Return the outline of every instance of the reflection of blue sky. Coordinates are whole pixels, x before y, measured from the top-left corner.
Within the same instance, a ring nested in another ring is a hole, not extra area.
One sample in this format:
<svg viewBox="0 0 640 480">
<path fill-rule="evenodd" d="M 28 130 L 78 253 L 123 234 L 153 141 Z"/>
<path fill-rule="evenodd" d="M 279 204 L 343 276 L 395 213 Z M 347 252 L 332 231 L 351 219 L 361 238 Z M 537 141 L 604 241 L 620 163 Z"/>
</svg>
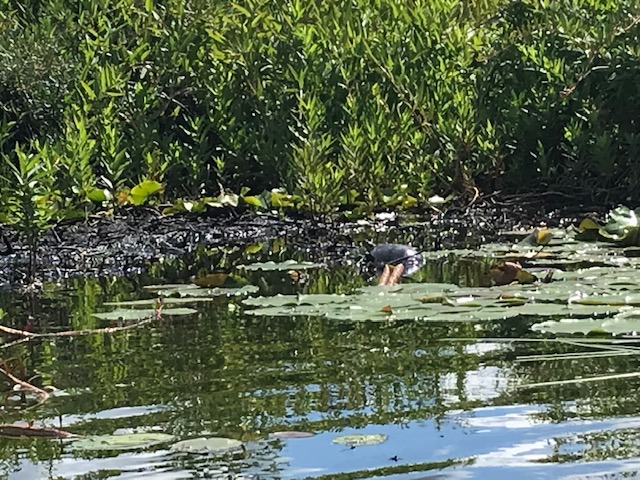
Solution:
<svg viewBox="0 0 640 480">
<path fill-rule="evenodd" d="M 470 478 L 503 480 L 522 479 L 576 479 L 582 476 L 640 468 L 640 460 L 616 460 L 596 462 L 559 464 L 537 462 L 546 458 L 552 453 L 552 438 L 569 436 L 589 432 L 640 426 L 640 418 L 620 418 L 592 421 L 571 421 L 560 423 L 539 422 L 531 417 L 543 408 L 527 406 L 481 408 L 468 412 L 449 415 L 437 428 L 433 421 L 410 422 L 407 427 L 392 425 L 372 425 L 362 429 L 345 430 L 338 434 L 362 433 L 381 433 L 389 436 L 388 441 L 380 445 L 351 449 L 330 442 L 338 433 L 324 433 L 309 439 L 287 441 L 281 455 L 289 460 L 284 472 L 291 478 L 377 468 L 402 464 L 437 462 L 453 459 L 463 460 L 471 457 L 475 459 L 471 466 L 450 467 L 439 473 L 447 473 L 446 478 Z M 386 478 L 425 478 L 424 472 Z M 400 460 L 396 463 L 389 458 L 397 454 Z"/>
<path fill-rule="evenodd" d="M 528 479 L 594 480 L 605 475 L 640 469 L 640 459 L 564 463 L 539 463 L 553 453 L 554 438 L 571 438 L 584 433 L 640 428 L 640 417 L 620 417 L 604 420 L 576 420 L 554 423 L 538 420 L 537 414 L 544 411 L 544 407 L 519 405 L 504 407 L 484 407 L 465 412 L 450 412 L 436 424 L 433 420 L 414 421 L 404 425 L 370 425 L 364 428 L 321 433 L 308 439 L 272 440 L 247 445 L 253 455 L 240 471 L 259 475 L 231 478 L 271 478 L 275 470 L 281 478 L 302 478 L 353 471 L 414 464 L 473 459 L 472 465 L 450 467 L 443 470 L 393 475 L 385 479 L 425 479 L 437 474 L 435 478 L 454 479 L 484 479 L 497 480 Z M 185 460 L 163 449 L 156 452 L 124 453 L 114 458 L 88 459 L 66 457 L 61 461 L 35 465 L 23 459 L 21 471 L 12 474 L 11 479 L 22 480 L 53 477 L 70 478 L 101 470 L 120 470 L 119 480 L 136 478 L 162 480 L 199 477 L 204 478 L 216 471 L 216 462 L 204 456 Z M 388 440 L 380 445 L 351 448 L 331 442 L 337 435 L 379 433 L 388 435 Z M 281 445 L 281 449 L 264 449 L 268 445 Z M 116 418 L 123 412 L 114 411 Z M 390 458 L 397 455 L 397 462 Z"/>
<path fill-rule="evenodd" d="M 479 408 L 467 411 L 450 411 L 442 417 L 399 424 L 369 425 L 364 428 L 325 432 L 308 439 L 274 440 L 249 443 L 250 459 L 231 466 L 238 472 L 250 475 L 230 478 L 273 478 L 273 473 L 278 471 L 278 477 L 294 479 L 388 467 L 472 459 L 472 465 L 450 467 L 443 470 L 388 476 L 390 480 L 435 478 L 504 480 L 529 479 L 595 480 L 603 475 L 640 469 L 640 459 L 564 463 L 540 463 L 553 454 L 554 438 L 571 438 L 581 434 L 640 428 L 640 417 L 621 417 L 604 420 L 569 420 L 558 423 L 540 421 L 538 414 L 545 411 L 545 406 L 516 405 Z M 109 458 L 73 458 L 69 455 L 50 464 L 34 464 L 23 458 L 20 471 L 12 474 L 10 479 L 73 478 L 104 470 L 119 471 L 118 479 L 137 478 L 159 480 L 187 478 L 216 478 L 213 472 L 225 464 L 205 456 L 182 458 L 164 450 L 124 454 Z M 393 381 L 387 387 L 394 390 L 387 408 L 401 417 L 404 412 L 441 404 L 458 409 L 462 399 L 488 404 L 513 384 L 513 374 L 508 369 L 488 365 L 461 374 L 449 373 L 437 377 L 420 376 L 420 382 L 438 381 L 439 398 L 421 398 L 415 386 Z M 257 426 L 265 429 L 272 425 L 289 425 L 293 429 L 309 422 L 316 425 L 336 417 L 361 421 L 376 418 L 376 400 L 380 393 L 372 382 L 361 385 L 365 400 L 362 408 L 350 410 L 340 384 L 323 385 L 310 383 L 302 387 L 308 393 L 326 392 L 332 399 L 327 400 L 332 407 L 327 411 L 313 410 L 297 415 L 294 401 L 300 390 L 294 387 L 283 389 L 264 389 L 252 393 L 260 396 L 283 395 L 290 397 L 283 415 L 270 416 L 268 411 L 256 416 Z M 115 408 L 92 414 L 63 416 L 62 426 L 103 419 L 122 419 L 145 416 L 176 407 L 169 404 Z M 331 442 L 337 435 L 379 433 L 388 435 L 388 440 L 380 445 L 352 448 Z M 573 440 L 562 447 L 563 452 L 579 451 L 581 447 Z M 474 353 L 483 353 L 502 346 L 478 344 Z M 565 409 L 574 410 L 577 405 L 566 402 Z M 57 419 L 50 419 L 49 424 L 57 425 Z"/>
</svg>

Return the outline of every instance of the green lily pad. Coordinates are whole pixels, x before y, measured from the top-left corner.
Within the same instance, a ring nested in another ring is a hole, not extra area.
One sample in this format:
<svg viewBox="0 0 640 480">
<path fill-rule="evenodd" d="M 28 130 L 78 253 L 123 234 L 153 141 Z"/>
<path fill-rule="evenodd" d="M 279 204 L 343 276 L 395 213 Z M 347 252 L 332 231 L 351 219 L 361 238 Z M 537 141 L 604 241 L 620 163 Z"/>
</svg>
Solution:
<svg viewBox="0 0 640 480">
<path fill-rule="evenodd" d="M 250 271 L 280 271 L 301 270 L 312 269 L 322 267 L 322 264 L 309 262 L 299 262 L 291 260 L 280 262 L 275 262 L 271 261 L 267 262 L 258 262 L 244 265 L 240 265 L 237 267 Z"/>
<path fill-rule="evenodd" d="M 364 446 L 377 445 L 385 442 L 388 438 L 388 436 L 383 434 L 353 434 L 349 435 L 345 435 L 336 437 L 331 441 L 337 444 L 353 446 Z"/>
<path fill-rule="evenodd" d="M 267 297 L 258 297 L 248 298 L 242 301 L 243 304 L 251 306 L 270 307 L 301 306 L 299 305 L 323 305 L 333 303 L 346 303 L 350 301 L 351 297 L 346 295 L 338 294 L 291 295 L 287 295 L 277 294 L 278 295 Z"/>
<path fill-rule="evenodd" d="M 180 452 L 196 454 L 214 454 L 218 455 L 227 454 L 244 454 L 246 450 L 243 443 L 238 440 L 221 437 L 201 437 L 182 441 L 175 443 L 171 446 L 171 450 L 175 452 Z"/>
<path fill-rule="evenodd" d="M 557 334 L 562 333 L 574 334 L 579 333 L 586 334 L 590 332 L 603 332 L 613 334 L 626 334 L 640 331 L 640 309 L 631 309 L 624 307 L 625 309 L 610 317 L 602 319 L 585 318 L 581 319 L 564 319 L 557 321 L 547 321 L 532 326 L 533 331 L 537 331 Z"/>
<path fill-rule="evenodd" d="M 177 294 L 183 297 L 199 297 L 203 296 L 218 297 L 227 297 L 244 296 L 259 292 L 259 287 L 252 285 L 246 285 L 241 287 L 223 287 L 209 288 L 187 289 L 180 291 L 174 291 L 166 292 L 172 295 Z M 164 293 L 161 290 L 159 294 Z"/>
<path fill-rule="evenodd" d="M 173 305 L 188 304 L 213 301 L 214 297 L 195 297 L 177 298 L 170 297 L 162 299 L 163 305 Z M 107 306 L 127 307 L 148 306 L 155 306 L 156 302 L 156 298 L 151 299 L 146 299 L 115 302 L 106 302 L 102 305 Z"/>
<path fill-rule="evenodd" d="M 155 315 L 156 311 L 155 309 L 119 309 L 109 312 L 105 312 L 93 313 L 93 316 L 103 320 L 131 320 L 136 321 L 145 319 Z M 198 311 L 190 308 L 186 308 L 176 308 L 162 309 L 161 314 L 163 316 L 184 316 L 198 313 Z"/>
<path fill-rule="evenodd" d="M 270 433 L 270 437 L 274 438 L 283 439 L 297 439 L 310 438 L 316 435 L 312 432 L 298 431 L 282 431 L 278 432 Z"/>
<path fill-rule="evenodd" d="M 583 220 L 576 234 L 576 238 L 582 240 L 587 241 L 595 238 L 601 240 L 613 243 L 620 246 L 636 246 L 640 245 L 640 221 L 638 214 L 640 209 L 633 210 L 625 206 L 620 206 L 609 212 L 607 223 L 602 226 L 592 220 L 588 219 Z"/>
<path fill-rule="evenodd" d="M 193 297 L 197 298 L 208 297 L 226 297 L 250 295 L 259 291 L 259 287 L 252 285 L 245 285 L 241 287 L 218 287 L 210 288 L 202 287 L 192 284 L 168 284 L 166 285 L 154 285 L 145 287 L 146 289 L 154 291 L 160 296 L 165 297 Z"/>
<path fill-rule="evenodd" d="M 92 436 L 81 438 L 72 442 L 69 446 L 72 450 L 87 450 L 91 451 L 102 450 L 126 450 L 143 449 L 173 441 L 175 437 L 172 435 L 161 433 L 150 432 L 146 433 L 137 433 L 117 435 L 106 435 Z"/>
<path fill-rule="evenodd" d="M 196 289 L 200 289 L 200 287 L 194 284 L 159 284 L 157 285 L 148 285 L 143 287 L 144 289 L 152 291 L 169 290 L 177 290 Z"/>
</svg>

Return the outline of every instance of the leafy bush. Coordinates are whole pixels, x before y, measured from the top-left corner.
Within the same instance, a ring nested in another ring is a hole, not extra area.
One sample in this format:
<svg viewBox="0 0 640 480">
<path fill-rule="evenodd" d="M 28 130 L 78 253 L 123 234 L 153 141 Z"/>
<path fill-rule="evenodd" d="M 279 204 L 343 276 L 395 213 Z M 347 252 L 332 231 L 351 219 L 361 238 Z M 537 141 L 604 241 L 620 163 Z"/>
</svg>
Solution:
<svg viewBox="0 0 640 480">
<path fill-rule="evenodd" d="M 216 199 L 228 192 L 285 190 L 300 198 L 299 207 L 326 213 L 340 206 L 415 206 L 436 192 L 470 193 L 478 185 L 519 189 L 566 185 L 595 192 L 616 187 L 621 195 L 633 191 L 638 179 L 636 160 L 640 148 L 638 72 L 640 8 L 631 0 L 579 1 L 485 0 L 458 2 L 450 0 L 417 0 L 403 5 L 389 0 L 331 2 L 327 0 L 272 2 L 245 0 L 236 3 L 206 0 L 159 2 L 152 0 L 78 1 L 47 0 L 36 2 L 3 2 L 0 11 L 0 96 L 0 174 L 7 179 L 20 161 L 17 151 L 36 159 L 45 154 L 58 166 L 51 189 L 65 199 L 64 212 L 91 205 L 89 199 L 115 203 L 119 193 L 145 181 L 162 182 L 165 198 Z M 0 180 L 0 189 L 11 186 L 9 180 Z"/>
</svg>

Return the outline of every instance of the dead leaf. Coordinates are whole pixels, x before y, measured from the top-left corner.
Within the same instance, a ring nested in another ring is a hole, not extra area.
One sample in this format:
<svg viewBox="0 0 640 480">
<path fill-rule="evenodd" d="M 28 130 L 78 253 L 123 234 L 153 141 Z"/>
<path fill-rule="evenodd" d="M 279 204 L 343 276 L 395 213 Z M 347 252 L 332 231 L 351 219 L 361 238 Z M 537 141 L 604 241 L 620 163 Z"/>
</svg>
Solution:
<svg viewBox="0 0 640 480">
<path fill-rule="evenodd" d="M 196 286 L 207 288 L 211 288 L 222 287 L 226 281 L 229 275 L 228 273 L 212 273 L 206 275 L 202 277 L 196 278 L 193 282 Z"/>
<path fill-rule="evenodd" d="M 522 269 L 522 267 L 518 262 L 500 261 L 490 267 L 489 273 L 495 285 L 507 285 L 516 281 L 522 284 L 527 284 L 535 282 L 538 278 L 534 275 Z"/>
</svg>

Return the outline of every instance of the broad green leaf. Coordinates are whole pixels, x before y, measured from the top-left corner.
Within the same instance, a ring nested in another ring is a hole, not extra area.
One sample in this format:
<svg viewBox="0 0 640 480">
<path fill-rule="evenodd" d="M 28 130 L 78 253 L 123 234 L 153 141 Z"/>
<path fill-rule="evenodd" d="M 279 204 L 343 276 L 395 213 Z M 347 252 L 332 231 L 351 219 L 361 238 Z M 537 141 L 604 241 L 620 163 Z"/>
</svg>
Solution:
<svg viewBox="0 0 640 480">
<path fill-rule="evenodd" d="M 68 447 L 73 450 L 94 451 L 101 450 L 132 450 L 143 449 L 166 443 L 173 441 L 175 437 L 172 435 L 160 433 L 148 432 L 150 433 L 137 433 L 117 435 L 108 435 L 90 436 L 73 441 Z"/>
<path fill-rule="evenodd" d="M 344 435 L 336 437 L 332 441 L 337 444 L 353 446 L 366 446 L 377 445 L 385 442 L 388 438 L 388 436 L 383 434 L 353 434 L 349 435 Z"/>
<path fill-rule="evenodd" d="M 175 443 L 171 446 L 171 450 L 175 452 L 179 452 L 197 454 L 244 454 L 245 450 L 243 443 L 238 440 L 221 437 L 202 437 L 182 441 Z"/>
<path fill-rule="evenodd" d="M 140 205 L 144 203 L 150 196 L 161 191 L 163 187 L 161 183 L 151 180 L 146 180 L 132 188 L 129 194 L 130 200 L 133 205 Z"/>
<path fill-rule="evenodd" d="M 132 320 L 136 321 L 151 317 L 156 314 L 156 309 L 119 309 L 109 312 L 105 312 L 93 313 L 93 316 L 105 320 Z M 184 308 L 163 308 L 161 312 L 161 316 L 179 316 L 192 315 L 198 313 L 198 311 L 193 309 L 182 307 Z"/>
<path fill-rule="evenodd" d="M 210 302 L 214 300 L 214 297 L 180 297 L 176 298 L 172 297 L 167 297 L 162 300 L 164 305 L 171 305 L 190 304 L 204 302 Z M 151 307 L 155 306 L 157 299 L 153 298 L 154 299 L 147 299 L 113 302 L 106 302 L 102 305 L 108 306 L 129 307 L 146 306 Z"/>
<path fill-rule="evenodd" d="M 275 262 L 271 261 L 267 262 L 258 262 L 244 265 L 240 265 L 237 267 L 250 271 L 280 271 L 301 270 L 312 269 L 322 267 L 322 264 L 309 262 L 299 262 L 291 260 L 280 262 Z"/>
</svg>

